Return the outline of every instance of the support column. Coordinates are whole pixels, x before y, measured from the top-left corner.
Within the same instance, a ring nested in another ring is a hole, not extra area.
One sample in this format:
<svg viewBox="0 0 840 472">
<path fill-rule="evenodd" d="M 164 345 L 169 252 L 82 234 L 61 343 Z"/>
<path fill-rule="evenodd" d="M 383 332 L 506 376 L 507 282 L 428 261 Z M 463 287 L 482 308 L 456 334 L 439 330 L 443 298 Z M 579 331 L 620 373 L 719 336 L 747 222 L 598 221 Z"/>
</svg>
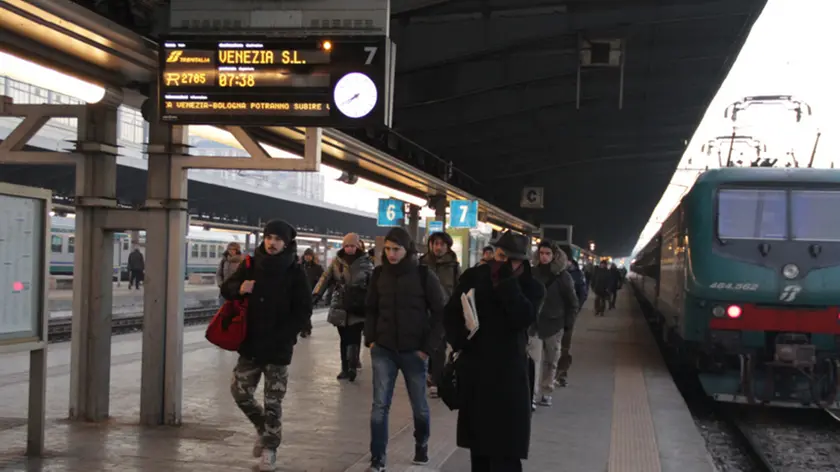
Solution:
<svg viewBox="0 0 840 472">
<path fill-rule="evenodd" d="M 409 234 L 414 241 L 419 241 L 419 219 L 420 207 L 413 204 L 409 204 L 409 217 L 408 230 Z"/>
<path fill-rule="evenodd" d="M 249 233 L 245 235 L 245 246 L 243 249 L 243 253 L 247 254 L 248 253 L 250 252 L 251 246 L 251 233 Z"/>
<path fill-rule="evenodd" d="M 187 209 L 187 171 L 179 166 L 173 154 L 180 154 L 187 141 L 187 128 L 150 122 L 150 144 L 146 208 L 148 212 L 146 239 L 146 275 L 144 289 L 144 321 L 142 355 L 140 421 L 144 425 L 177 425 L 181 423 L 182 411 L 183 350 L 183 308 L 185 268 L 185 238 L 189 219 Z"/>
<path fill-rule="evenodd" d="M 78 148 L 83 154 L 77 165 L 75 174 L 76 214 L 72 324 L 69 416 L 70 420 L 103 421 L 109 416 L 112 308 L 113 231 L 104 231 L 104 212 L 100 209 L 103 202 L 116 202 L 116 176 L 117 108 L 110 104 L 87 105 L 85 118 L 78 121 Z"/>
<path fill-rule="evenodd" d="M 435 220 L 443 222 L 443 230 L 446 231 L 446 210 L 448 207 L 448 200 L 444 197 L 438 197 L 433 200 L 433 202 L 435 213 Z"/>
</svg>

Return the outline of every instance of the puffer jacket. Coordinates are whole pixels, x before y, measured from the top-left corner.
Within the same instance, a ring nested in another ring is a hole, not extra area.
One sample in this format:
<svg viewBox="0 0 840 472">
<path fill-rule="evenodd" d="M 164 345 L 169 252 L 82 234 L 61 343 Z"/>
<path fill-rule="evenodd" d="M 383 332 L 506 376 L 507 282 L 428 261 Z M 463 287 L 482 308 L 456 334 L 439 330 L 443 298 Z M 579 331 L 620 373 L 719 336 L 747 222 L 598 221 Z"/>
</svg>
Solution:
<svg viewBox="0 0 840 472">
<path fill-rule="evenodd" d="M 548 264 L 540 264 L 533 269 L 533 277 L 545 286 L 546 293 L 543 305 L 537 317 L 536 327 L 530 331 L 535 334 L 541 339 L 545 339 L 565 329 L 571 329 L 574 325 L 579 308 L 579 301 L 575 291 L 575 284 L 571 275 L 562 265 L 562 261 L 555 260 Z"/>
<path fill-rule="evenodd" d="M 444 298 L 441 285 L 434 272 L 418 265 L 417 259 L 412 253 L 397 264 L 390 264 L 385 257 L 382 264 L 374 273 L 366 299 L 365 343 L 368 347 L 373 343 L 380 347 L 397 352 L 422 351 L 430 355 L 438 349 L 443 339 L 443 323 Z M 425 271 L 425 284 L 422 276 L 421 271 Z"/>
<path fill-rule="evenodd" d="M 454 291 L 460 277 L 460 265 L 454 252 L 450 250 L 438 259 L 433 252 L 428 253 L 422 256 L 419 260 L 419 265 L 425 265 L 436 274 L 440 282 L 444 292 L 445 299 L 448 300 L 451 295 Z"/>
<path fill-rule="evenodd" d="M 353 256 L 348 256 L 342 248 L 333 260 L 329 267 L 321 276 L 313 291 L 313 295 L 317 299 L 324 295 L 328 288 L 333 287 L 330 297 L 328 320 L 335 325 L 338 320 L 344 320 L 339 326 L 349 326 L 364 323 L 365 319 L 363 314 L 348 314 L 345 309 L 344 300 L 344 295 L 348 286 L 354 286 L 367 289 L 374 267 L 373 262 L 367 253 L 359 251 Z"/>
</svg>

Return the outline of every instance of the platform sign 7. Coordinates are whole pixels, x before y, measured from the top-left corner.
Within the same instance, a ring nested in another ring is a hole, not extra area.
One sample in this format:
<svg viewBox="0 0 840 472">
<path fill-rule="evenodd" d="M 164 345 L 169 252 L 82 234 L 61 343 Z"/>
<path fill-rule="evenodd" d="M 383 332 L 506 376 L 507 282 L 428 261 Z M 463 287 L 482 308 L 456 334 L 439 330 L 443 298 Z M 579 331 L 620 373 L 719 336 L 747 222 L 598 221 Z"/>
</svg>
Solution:
<svg viewBox="0 0 840 472">
<path fill-rule="evenodd" d="M 394 199 L 379 199 L 377 221 L 377 225 L 381 227 L 396 227 L 401 225 L 404 221 L 404 202 Z"/>
<path fill-rule="evenodd" d="M 476 228 L 478 225 L 478 201 L 474 200 L 454 200 L 450 202 L 450 227 L 455 228 Z"/>
</svg>

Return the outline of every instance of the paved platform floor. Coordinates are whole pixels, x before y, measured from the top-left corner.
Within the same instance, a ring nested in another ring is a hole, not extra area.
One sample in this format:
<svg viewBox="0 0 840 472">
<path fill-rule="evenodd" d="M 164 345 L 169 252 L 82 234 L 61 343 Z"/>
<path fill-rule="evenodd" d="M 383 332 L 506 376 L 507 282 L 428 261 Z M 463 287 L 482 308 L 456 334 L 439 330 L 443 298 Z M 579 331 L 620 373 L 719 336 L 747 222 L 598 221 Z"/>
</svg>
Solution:
<svg viewBox="0 0 840 472">
<path fill-rule="evenodd" d="M 123 282 L 120 287 L 115 283 L 113 287 L 113 300 L 114 314 L 142 312 L 144 296 L 142 286 L 140 290 L 134 289 L 129 290 L 127 282 Z M 185 308 L 199 308 L 218 301 L 219 289 L 214 285 L 199 285 L 185 284 Z M 54 318 L 58 317 L 71 316 L 73 292 L 72 290 L 54 290 L 49 292 L 48 299 L 48 310 Z"/>
<path fill-rule="evenodd" d="M 256 470 L 249 454 L 254 432 L 230 399 L 228 384 L 236 356 L 207 345 L 201 328 L 188 327 L 185 335 L 183 427 L 140 428 L 137 424 L 139 413 L 140 334 L 116 336 L 113 346 L 111 420 L 102 424 L 67 423 L 69 368 L 69 343 L 51 344 L 49 358 L 47 454 L 43 459 L 25 459 L 26 356 L 4 355 L 0 367 L 0 470 L 74 472 L 90 471 L 163 472 Z M 603 318 L 593 318 L 589 310 L 583 311 L 576 330 L 570 386 L 555 393 L 555 406 L 539 409 L 535 414 L 528 471 L 612 472 L 713 471 L 702 440 L 662 363 L 639 316 L 629 290 L 625 290 L 616 309 Z M 369 416 L 371 397 L 369 357 L 357 383 L 336 382 L 339 361 L 335 329 L 324 323 L 325 310 L 316 313 L 314 337 L 299 341 L 291 369 L 289 391 L 284 402 L 283 444 L 278 452 L 280 471 L 363 471 L 368 462 Z M 467 453 L 455 447 L 456 415 L 437 400 L 431 400 L 432 418 L 431 463 L 427 466 L 410 466 L 413 444 L 410 408 L 404 386 L 399 381 L 390 418 L 389 471 L 469 471 Z"/>
</svg>

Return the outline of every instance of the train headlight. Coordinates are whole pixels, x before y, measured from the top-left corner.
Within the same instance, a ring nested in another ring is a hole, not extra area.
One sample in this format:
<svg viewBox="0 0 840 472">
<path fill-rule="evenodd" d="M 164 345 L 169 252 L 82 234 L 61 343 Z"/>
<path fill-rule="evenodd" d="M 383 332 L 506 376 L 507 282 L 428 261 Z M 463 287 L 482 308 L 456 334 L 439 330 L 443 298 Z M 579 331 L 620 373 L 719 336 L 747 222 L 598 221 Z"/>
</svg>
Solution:
<svg viewBox="0 0 840 472">
<path fill-rule="evenodd" d="M 790 264 L 786 264 L 782 269 L 782 273 L 785 278 L 790 279 L 795 279 L 799 274 L 799 269 L 797 265 L 792 263 Z"/>
<path fill-rule="evenodd" d="M 725 314 L 725 309 L 721 306 L 715 306 L 712 311 L 713 316 L 714 316 L 719 318 L 724 316 Z"/>
</svg>

